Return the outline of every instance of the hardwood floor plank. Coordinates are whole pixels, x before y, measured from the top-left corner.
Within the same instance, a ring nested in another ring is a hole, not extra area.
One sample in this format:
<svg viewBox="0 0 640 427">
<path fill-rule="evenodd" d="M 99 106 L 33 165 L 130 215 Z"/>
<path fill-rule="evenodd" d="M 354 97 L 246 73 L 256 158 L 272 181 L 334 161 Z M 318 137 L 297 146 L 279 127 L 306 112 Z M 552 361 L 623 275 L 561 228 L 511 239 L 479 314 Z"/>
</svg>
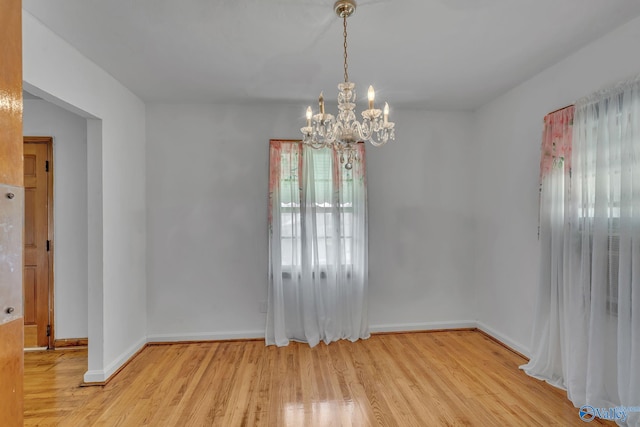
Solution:
<svg viewBox="0 0 640 427">
<path fill-rule="evenodd" d="M 303 426 L 485 426 L 489 425 L 532 426 L 582 426 L 577 410 L 567 399 L 565 392 L 528 376 L 518 368 L 525 360 L 477 331 L 451 331 L 432 333 L 387 334 L 354 343 L 343 341 L 311 348 L 307 344 L 293 343 L 284 348 L 266 347 L 262 341 L 185 343 L 167 345 L 149 345 L 104 387 L 80 387 L 87 362 L 86 348 L 25 353 L 25 426 Z M 614 425 L 595 420 L 594 425 Z"/>
</svg>

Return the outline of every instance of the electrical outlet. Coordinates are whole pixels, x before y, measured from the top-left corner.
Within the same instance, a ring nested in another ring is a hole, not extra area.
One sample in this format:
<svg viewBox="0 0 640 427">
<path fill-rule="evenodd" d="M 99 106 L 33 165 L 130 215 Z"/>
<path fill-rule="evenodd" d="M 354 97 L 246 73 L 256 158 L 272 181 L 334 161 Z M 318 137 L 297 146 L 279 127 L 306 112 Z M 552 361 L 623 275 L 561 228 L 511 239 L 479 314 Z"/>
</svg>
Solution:
<svg viewBox="0 0 640 427">
<path fill-rule="evenodd" d="M 267 313 L 267 301 L 261 301 L 259 305 L 259 309 L 260 313 Z"/>
</svg>

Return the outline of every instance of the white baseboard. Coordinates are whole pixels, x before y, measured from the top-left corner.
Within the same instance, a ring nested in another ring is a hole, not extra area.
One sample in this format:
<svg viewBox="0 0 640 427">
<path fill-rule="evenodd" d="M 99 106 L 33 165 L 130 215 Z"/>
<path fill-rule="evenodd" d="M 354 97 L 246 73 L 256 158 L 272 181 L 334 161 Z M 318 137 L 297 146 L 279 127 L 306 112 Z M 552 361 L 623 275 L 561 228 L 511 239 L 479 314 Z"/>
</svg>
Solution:
<svg viewBox="0 0 640 427">
<path fill-rule="evenodd" d="M 101 370 L 88 370 L 84 375 L 83 379 L 84 383 L 90 384 L 93 383 L 102 383 L 106 381 L 105 375 L 105 371 Z"/>
<path fill-rule="evenodd" d="M 103 370 L 89 370 L 84 375 L 84 383 L 104 383 L 125 364 L 146 344 L 187 341 L 216 341 L 240 339 L 264 339 L 265 335 L 264 331 L 255 330 L 253 331 L 193 333 L 179 334 L 152 334 L 140 340 L 117 358 Z M 529 348 L 509 338 L 483 323 L 475 320 L 468 320 L 464 321 L 450 321 L 415 323 L 390 324 L 370 325 L 370 333 L 422 331 L 456 329 L 476 328 L 491 336 L 516 351 L 528 357 L 530 353 Z"/>
<path fill-rule="evenodd" d="M 89 370 L 84 375 L 84 383 L 104 383 L 134 356 L 147 342 L 146 336 L 144 337 L 120 355 L 103 370 Z"/>
<path fill-rule="evenodd" d="M 527 357 L 530 357 L 530 348 L 519 343 L 498 332 L 494 329 L 483 323 L 475 320 L 469 320 L 465 321 L 455 321 L 433 322 L 420 323 L 396 324 L 370 325 L 370 333 L 383 332 L 393 332 L 420 331 L 456 329 L 475 328 L 483 332 L 499 341 L 508 347 L 518 352 Z"/>
<path fill-rule="evenodd" d="M 184 341 L 211 341 L 241 339 L 262 339 L 266 336 L 264 331 L 242 331 L 240 332 L 222 333 L 218 332 L 204 333 L 168 334 L 152 334 L 147 337 L 147 343 L 177 342 Z M 467 321 L 449 321 L 437 322 L 415 323 L 389 324 L 371 325 L 369 329 L 371 333 L 386 332 L 399 332 L 455 329 L 474 328 L 478 327 L 476 321 L 469 320 Z"/>
<path fill-rule="evenodd" d="M 186 341 L 211 341 L 241 339 L 260 339 L 265 338 L 265 332 L 262 330 L 258 331 L 244 331 L 227 333 L 223 332 L 192 333 L 178 334 L 152 334 L 147 337 L 147 343 L 175 342 Z M 401 332 L 427 330 L 477 328 L 477 322 L 469 320 L 467 321 L 451 321 L 437 322 L 415 323 L 389 324 L 371 325 L 369 329 L 371 333 L 382 332 Z"/>
<path fill-rule="evenodd" d="M 392 324 L 371 325 L 369 329 L 371 333 L 386 332 L 397 332 L 438 330 L 441 329 L 454 329 L 477 328 L 477 322 L 469 320 L 467 321 L 446 321 L 436 322 L 414 323 Z"/>
<path fill-rule="evenodd" d="M 25 352 L 29 352 L 44 351 L 48 350 L 48 347 L 27 347 L 23 348 L 24 353 Z"/>
<path fill-rule="evenodd" d="M 498 332 L 494 329 L 483 323 L 478 321 L 476 322 L 477 328 L 485 333 L 498 340 L 507 346 L 516 351 L 520 353 L 528 358 L 530 357 L 530 350 L 528 347 L 521 344 L 517 342 Z"/>
<path fill-rule="evenodd" d="M 261 330 L 259 331 L 250 331 L 228 332 L 230 333 L 220 332 L 194 333 L 178 334 L 152 334 L 147 337 L 147 343 L 175 342 L 186 341 L 216 341 L 240 339 L 265 339 L 265 331 Z"/>
</svg>

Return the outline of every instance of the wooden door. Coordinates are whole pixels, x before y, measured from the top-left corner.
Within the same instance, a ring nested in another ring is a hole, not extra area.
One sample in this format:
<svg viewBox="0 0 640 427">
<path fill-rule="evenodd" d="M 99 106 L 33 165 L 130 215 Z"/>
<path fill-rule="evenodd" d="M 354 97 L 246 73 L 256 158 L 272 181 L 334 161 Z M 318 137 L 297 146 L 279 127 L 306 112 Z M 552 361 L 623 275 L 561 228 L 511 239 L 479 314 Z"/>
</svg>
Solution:
<svg viewBox="0 0 640 427">
<path fill-rule="evenodd" d="M 24 248 L 24 265 L 23 284 L 24 306 L 24 347 L 52 347 L 50 340 L 51 336 L 52 303 L 51 292 L 51 263 L 50 217 L 52 201 L 52 173 L 51 154 L 52 139 L 48 137 L 24 137 L 24 185 L 25 189 Z"/>
<path fill-rule="evenodd" d="M 0 425 L 11 427 L 23 426 L 23 330 L 22 307 L 22 250 L 23 190 L 22 91 L 22 51 L 21 0 L 0 0 L 0 158 L 0 223 L 4 224 L 0 237 L 0 328 Z"/>
</svg>

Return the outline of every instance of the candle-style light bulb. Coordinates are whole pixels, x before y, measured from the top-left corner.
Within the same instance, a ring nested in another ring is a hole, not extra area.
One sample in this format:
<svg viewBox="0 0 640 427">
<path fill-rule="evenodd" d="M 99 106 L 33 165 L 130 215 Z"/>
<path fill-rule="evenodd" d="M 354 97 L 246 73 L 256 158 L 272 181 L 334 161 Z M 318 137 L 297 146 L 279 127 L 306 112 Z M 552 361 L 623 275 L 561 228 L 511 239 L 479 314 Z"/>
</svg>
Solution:
<svg viewBox="0 0 640 427">
<path fill-rule="evenodd" d="M 387 102 L 385 102 L 385 106 L 383 111 L 384 113 L 384 124 L 385 126 L 388 122 L 389 106 Z"/>
<path fill-rule="evenodd" d="M 322 91 L 319 97 L 319 107 L 320 115 L 321 113 L 324 118 L 325 111 L 324 110 L 324 99 Z"/>
<path fill-rule="evenodd" d="M 310 106 L 309 105 L 306 111 L 307 127 L 309 127 L 311 126 L 312 110 Z"/>
<path fill-rule="evenodd" d="M 370 110 L 374 108 L 375 91 L 372 85 L 370 85 L 368 89 L 368 94 L 369 108 Z"/>
</svg>

